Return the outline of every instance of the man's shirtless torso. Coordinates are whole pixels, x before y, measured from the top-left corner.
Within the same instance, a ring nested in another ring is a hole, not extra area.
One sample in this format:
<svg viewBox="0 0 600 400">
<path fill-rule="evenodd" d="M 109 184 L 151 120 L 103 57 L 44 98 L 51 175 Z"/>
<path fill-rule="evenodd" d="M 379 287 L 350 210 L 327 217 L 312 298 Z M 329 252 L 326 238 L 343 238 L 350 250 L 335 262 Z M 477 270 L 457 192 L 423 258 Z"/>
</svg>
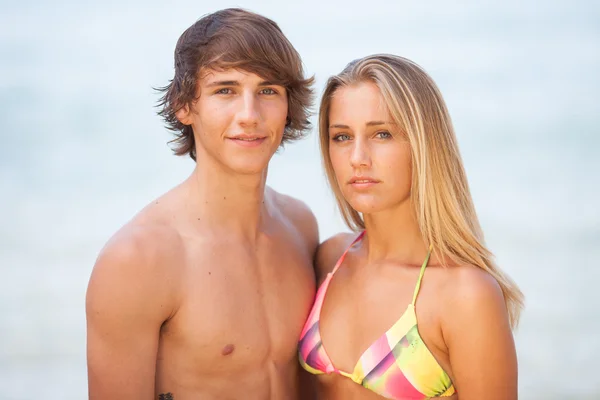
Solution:
<svg viewBox="0 0 600 400">
<path fill-rule="evenodd" d="M 266 210 L 258 237 L 250 240 L 186 209 L 184 183 L 150 205 L 115 235 L 102 252 L 93 273 L 87 298 L 89 342 L 88 355 L 92 365 L 99 365 L 116 359 L 122 361 L 110 366 L 110 381 L 142 388 L 135 379 L 155 379 L 155 391 L 146 395 L 161 399 L 295 399 L 300 386 L 296 343 L 314 297 L 313 257 L 318 243 L 317 227 L 313 215 L 301 202 L 267 189 L 264 202 Z M 89 370 L 90 381 L 95 379 L 94 370 Z"/>
</svg>

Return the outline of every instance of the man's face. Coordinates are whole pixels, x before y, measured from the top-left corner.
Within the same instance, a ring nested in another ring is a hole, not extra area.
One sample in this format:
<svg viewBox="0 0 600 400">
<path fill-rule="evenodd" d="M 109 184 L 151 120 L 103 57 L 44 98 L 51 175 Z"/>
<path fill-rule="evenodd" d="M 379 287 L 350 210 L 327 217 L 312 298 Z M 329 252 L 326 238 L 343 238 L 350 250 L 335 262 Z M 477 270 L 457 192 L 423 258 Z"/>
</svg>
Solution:
<svg viewBox="0 0 600 400">
<path fill-rule="evenodd" d="M 285 87 L 273 84 L 253 73 L 234 69 L 223 70 L 203 70 L 198 85 L 199 98 L 192 107 L 180 110 L 176 115 L 183 124 L 192 125 L 196 141 L 197 157 L 199 162 L 205 157 L 210 157 L 226 169 L 236 173 L 253 174 L 262 172 L 281 143 L 285 127 L 288 108 L 287 94 Z"/>
</svg>

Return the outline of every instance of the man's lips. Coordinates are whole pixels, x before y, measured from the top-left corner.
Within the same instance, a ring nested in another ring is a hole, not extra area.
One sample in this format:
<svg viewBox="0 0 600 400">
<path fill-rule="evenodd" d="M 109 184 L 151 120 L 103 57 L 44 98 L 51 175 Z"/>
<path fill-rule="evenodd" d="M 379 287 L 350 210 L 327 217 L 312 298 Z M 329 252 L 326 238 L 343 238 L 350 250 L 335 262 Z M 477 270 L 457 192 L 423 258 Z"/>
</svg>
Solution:
<svg viewBox="0 0 600 400">
<path fill-rule="evenodd" d="M 254 135 L 238 135 L 230 137 L 229 138 L 229 139 L 234 140 L 240 140 L 247 141 L 260 140 L 266 138 L 266 136 Z"/>
<path fill-rule="evenodd" d="M 237 135 L 226 138 L 239 146 L 246 147 L 246 148 L 259 147 L 267 140 L 267 137 L 265 136 L 250 134 L 240 134 L 242 135 Z"/>
</svg>

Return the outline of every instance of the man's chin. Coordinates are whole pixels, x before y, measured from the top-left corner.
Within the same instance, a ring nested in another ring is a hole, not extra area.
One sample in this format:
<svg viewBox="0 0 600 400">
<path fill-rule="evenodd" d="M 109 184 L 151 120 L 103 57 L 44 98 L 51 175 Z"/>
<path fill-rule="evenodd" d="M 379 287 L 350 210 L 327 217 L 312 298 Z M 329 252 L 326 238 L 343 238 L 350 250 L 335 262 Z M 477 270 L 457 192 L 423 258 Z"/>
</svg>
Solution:
<svg viewBox="0 0 600 400">
<path fill-rule="evenodd" d="M 265 174 L 268 168 L 268 161 L 260 160 L 261 161 L 256 160 L 255 162 L 246 162 L 242 163 L 238 162 L 233 165 L 230 165 L 230 169 L 233 173 L 246 176 L 260 175 Z"/>
</svg>

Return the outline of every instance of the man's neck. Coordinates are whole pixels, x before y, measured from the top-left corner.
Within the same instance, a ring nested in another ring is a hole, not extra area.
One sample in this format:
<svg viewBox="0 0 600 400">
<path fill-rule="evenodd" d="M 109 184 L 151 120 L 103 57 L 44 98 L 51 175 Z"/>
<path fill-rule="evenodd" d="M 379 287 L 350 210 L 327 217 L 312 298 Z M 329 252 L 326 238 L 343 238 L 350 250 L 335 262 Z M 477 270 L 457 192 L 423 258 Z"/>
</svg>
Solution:
<svg viewBox="0 0 600 400">
<path fill-rule="evenodd" d="M 232 171 L 228 171 L 218 165 L 205 165 L 208 163 L 198 163 L 191 176 L 183 184 L 187 199 L 188 214 L 196 218 L 205 225 L 225 230 L 233 234 L 239 234 L 251 240 L 255 239 L 260 231 L 264 229 L 268 214 L 267 200 L 265 196 L 267 169 L 255 174 L 239 174 Z"/>
</svg>

